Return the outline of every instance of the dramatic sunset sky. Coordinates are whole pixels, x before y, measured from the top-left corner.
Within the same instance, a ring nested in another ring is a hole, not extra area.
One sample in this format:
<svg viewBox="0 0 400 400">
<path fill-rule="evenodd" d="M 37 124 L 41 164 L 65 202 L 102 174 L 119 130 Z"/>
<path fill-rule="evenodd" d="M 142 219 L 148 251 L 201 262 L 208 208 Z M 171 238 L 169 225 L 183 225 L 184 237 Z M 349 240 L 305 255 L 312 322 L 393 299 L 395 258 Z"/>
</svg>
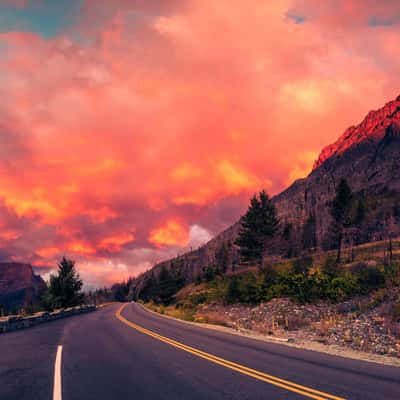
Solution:
<svg viewBox="0 0 400 400">
<path fill-rule="evenodd" d="M 377 108 L 400 94 L 400 2 L 395 0 L 26 0 L 0 0 L 0 259 L 30 262 L 45 275 L 64 253 L 78 261 L 78 270 L 88 286 L 107 285 L 147 269 L 155 262 L 200 245 L 236 220 L 244 210 L 250 195 L 263 187 L 274 195 L 297 178 L 307 176 L 322 147 L 332 142 L 350 125 L 357 123 L 370 109 Z"/>
</svg>

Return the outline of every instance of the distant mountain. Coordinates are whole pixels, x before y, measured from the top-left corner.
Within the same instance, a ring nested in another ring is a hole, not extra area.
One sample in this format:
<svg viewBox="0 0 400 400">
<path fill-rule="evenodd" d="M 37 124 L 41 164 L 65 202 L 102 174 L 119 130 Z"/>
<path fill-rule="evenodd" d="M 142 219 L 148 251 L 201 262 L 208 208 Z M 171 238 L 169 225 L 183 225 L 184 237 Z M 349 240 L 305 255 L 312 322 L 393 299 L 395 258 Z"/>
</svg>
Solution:
<svg viewBox="0 0 400 400">
<path fill-rule="evenodd" d="M 46 286 L 42 278 L 34 273 L 31 265 L 19 263 L 0 263 L 0 306 L 9 311 L 17 311 L 23 306 L 36 303 L 41 292 Z"/>
<path fill-rule="evenodd" d="M 286 190 L 273 198 L 281 223 L 280 231 L 274 240 L 269 242 L 267 258 L 290 257 L 323 249 L 333 249 L 336 244 L 332 234 L 332 219 L 329 212 L 329 206 L 335 194 L 336 188 L 342 178 L 346 178 L 354 193 L 355 200 L 363 205 L 363 216 L 345 237 L 345 244 L 359 244 L 383 239 L 400 235 L 400 96 L 378 110 L 369 112 L 365 119 L 358 125 L 348 128 L 337 142 L 325 148 L 316 162 L 313 170 L 307 178 L 296 181 Z M 239 230 L 239 221 L 225 231 L 197 250 L 157 265 L 138 279 L 135 286 L 135 294 L 139 293 L 145 281 L 152 273 L 157 274 L 163 265 L 173 269 L 180 268 L 187 282 L 194 280 L 204 267 L 216 265 L 216 253 L 223 243 L 227 246 L 229 255 L 228 270 L 233 270 L 238 263 L 237 249 L 233 244 Z"/>
</svg>

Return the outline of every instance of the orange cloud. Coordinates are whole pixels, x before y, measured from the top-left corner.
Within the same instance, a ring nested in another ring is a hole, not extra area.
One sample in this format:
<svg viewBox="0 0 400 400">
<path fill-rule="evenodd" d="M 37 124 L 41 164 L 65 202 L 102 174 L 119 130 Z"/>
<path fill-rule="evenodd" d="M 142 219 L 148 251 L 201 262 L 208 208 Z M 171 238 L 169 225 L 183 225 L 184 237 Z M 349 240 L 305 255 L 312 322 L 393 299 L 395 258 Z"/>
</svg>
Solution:
<svg viewBox="0 0 400 400">
<path fill-rule="evenodd" d="M 186 246 L 189 241 L 189 235 L 188 228 L 184 225 L 176 220 L 170 219 L 164 226 L 156 228 L 150 232 L 149 241 L 157 246 Z"/>
<path fill-rule="evenodd" d="M 175 188 L 171 188 L 171 192 L 175 192 L 172 198 L 173 203 L 179 205 L 190 204 L 202 206 L 225 197 L 255 191 L 262 186 L 261 180 L 255 175 L 253 175 L 240 166 L 223 157 L 220 161 L 210 161 L 205 174 L 200 168 L 187 164 L 179 166 L 172 171 L 171 178 L 181 184 Z M 270 187 L 272 183 L 267 178 L 264 182 L 264 187 Z"/>
<path fill-rule="evenodd" d="M 102 249 L 115 253 L 120 251 L 123 245 L 127 244 L 133 241 L 134 241 L 134 235 L 130 233 L 124 233 L 126 234 L 121 234 L 104 238 L 100 241 L 99 248 Z"/>
<path fill-rule="evenodd" d="M 182 181 L 186 181 L 199 178 L 200 177 L 204 175 L 202 170 L 188 163 L 175 167 L 171 173 L 171 179 L 172 179 L 179 182 Z"/>
<path fill-rule="evenodd" d="M 291 184 L 298 179 L 305 178 L 311 170 L 315 161 L 318 157 L 319 153 L 310 151 L 308 152 L 302 153 L 298 155 L 297 159 L 293 160 L 293 167 L 288 176 L 286 182 L 287 186 Z"/>
<path fill-rule="evenodd" d="M 86 243 L 75 241 L 77 242 L 72 242 L 68 244 L 66 246 L 69 251 L 83 255 L 94 255 L 96 252 L 96 248 Z"/>
<path fill-rule="evenodd" d="M 47 248 L 38 249 L 36 252 L 40 257 L 48 259 L 60 254 L 61 253 L 59 249 L 55 247 L 45 247 Z"/>
<path fill-rule="evenodd" d="M 223 160 L 218 163 L 217 169 L 226 188 L 226 192 L 233 194 L 239 193 L 245 191 L 245 192 L 260 187 L 260 182 L 259 178 L 254 175 L 252 176 L 242 169 L 237 167 L 231 162 L 227 160 Z"/>
</svg>

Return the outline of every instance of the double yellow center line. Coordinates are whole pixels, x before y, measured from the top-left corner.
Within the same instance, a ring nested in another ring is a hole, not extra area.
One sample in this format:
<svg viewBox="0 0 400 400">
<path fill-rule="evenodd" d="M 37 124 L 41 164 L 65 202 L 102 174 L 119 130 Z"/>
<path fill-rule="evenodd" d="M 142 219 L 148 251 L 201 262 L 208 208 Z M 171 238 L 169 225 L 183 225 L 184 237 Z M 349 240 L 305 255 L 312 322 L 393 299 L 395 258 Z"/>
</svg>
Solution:
<svg viewBox="0 0 400 400">
<path fill-rule="evenodd" d="M 292 392 L 305 396 L 305 397 L 317 400 L 346 400 L 343 398 L 339 397 L 310 388 L 264 373 L 224 359 L 176 341 L 156 333 L 140 326 L 124 318 L 121 313 L 127 305 L 127 303 L 119 308 L 115 315 L 122 322 L 133 329 L 146 335 L 179 349 L 197 356 L 198 357 L 251 377 L 263 382 L 268 383 L 286 390 Z"/>
</svg>

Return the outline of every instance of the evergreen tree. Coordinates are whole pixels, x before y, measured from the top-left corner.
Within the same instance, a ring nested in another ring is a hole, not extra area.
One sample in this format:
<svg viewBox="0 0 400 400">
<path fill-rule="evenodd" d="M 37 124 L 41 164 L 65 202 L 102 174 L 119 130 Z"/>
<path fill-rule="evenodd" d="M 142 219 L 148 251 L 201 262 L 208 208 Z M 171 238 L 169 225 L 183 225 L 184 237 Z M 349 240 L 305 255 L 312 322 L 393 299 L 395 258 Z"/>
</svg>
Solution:
<svg viewBox="0 0 400 400">
<path fill-rule="evenodd" d="M 172 301 L 173 295 L 178 291 L 176 281 L 170 270 L 164 265 L 163 265 L 160 272 L 158 279 L 159 296 L 160 300 L 164 305 L 167 305 Z"/>
<path fill-rule="evenodd" d="M 366 213 L 364 201 L 360 199 L 358 203 L 357 208 L 355 220 L 355 224 L 357 225 L 361 225 L 365 217 L 365 211 Z"/>
<path fill-rule="evenodd" d="M 277 231 L 279 222 L 277 216 L 276 208 L 265 191 L 260 192 L 258 198 L 256 195 L 251 199 L 250 204 L 246 213 L 241 220 L 241 226 L 238 237 L 235 243 L 240 247 L 239 253 L 242 261 L 258 262 L 261 266 L 263 256 L 265 251 L 266 240 L 273 237 Z"/>
<path fill-rule="evenodd" d="M 174 270 L 173 276 L 175 281 L 175 286 L 176 292 L 178 291 L 185 286 L 185 277 L 183 271 L 183 267 L 184 265 L 182 260 L 180 260 L 178 264 Z"/>
<path fill-rule="evenodd" d="M 343 234 L 344 229 L 352 225 L 353 219 L 351 214 L 353 201 L 353 193 L 346 180 L 342 179 L 339 184 L 336 190 L 336 194 L 331 206 L 330 212 L 335 224 L 334 228 L 336 236 L 338 252 L 337 257 L 338 262 L 340 263 L 341 257 Z"/>
<path fill-rule="evenodd" d="M 238 277 L 236 276 L 232 276 L 229 280 L 229 281 L 226 294 L 226 301 L 229 305 L 230 304 L 237 302 L 240 294 Z"/>
<path fill-rule="evenodd" d="M 215 278 L 216 274 L 216 270 L 215 266 L 208 266 L 204 268 L 203 269 L 203 277 L 205 282 L 210 282 Z"/>
<path fill-rule="evenodd" d="M 303 235 L 302 239 L 303 249 L 312 249 L 316 247 L 317 246 L 316 229 L 316 220 L 313 214 L 310 214 L 304 226 L 303 227 Z"/>
<path fill-rule="evenodd" d="M 126 282 L 114 284 L 111 288 L 111 298 L 115 301 L 119 302 L 123 302 L 126 301 L 128 296 L 131 283 L 130 279 Z"/>
<path fill-rule="evenodd" d="M 220 247 L 216 250 L 215 254 L 215 258 L 217 265 L 217 271 L 221 273 L 226 273 L 229 263 L 229 253 L 228 246 L 226 242 L 223 242 Z"/>
<path fill-rule="evenodd" d="M 286 223 L 283 230 L 283 236 L 284 240 L 289 241 L 292 235 L 293 228 L 293 224 L 291 223 Z"/>
<path fill-rule="evenodd" d="M 155 277 L 153 272 L 151 272 L 149 276 L 146 279 L 142 288 L 139 293 L 138 297 L 145 302 L 147 302 L 151 300 L 155 300 L 158 294 L 159 288 L 157 280 Z"/>
<path fill-rule="evenodd" d="M 84 299 L 84 295 L 81 291 L 83 283 L 78 274 L 75 268 L 75 262 L 65 257 L 64 256 L 58 266 L 58 271 L 57 275 L 51 275 L 49 287 L 44 297 L 47 308 L 63 308 L 76 306 L 82 304 Z"/>
</svg>

